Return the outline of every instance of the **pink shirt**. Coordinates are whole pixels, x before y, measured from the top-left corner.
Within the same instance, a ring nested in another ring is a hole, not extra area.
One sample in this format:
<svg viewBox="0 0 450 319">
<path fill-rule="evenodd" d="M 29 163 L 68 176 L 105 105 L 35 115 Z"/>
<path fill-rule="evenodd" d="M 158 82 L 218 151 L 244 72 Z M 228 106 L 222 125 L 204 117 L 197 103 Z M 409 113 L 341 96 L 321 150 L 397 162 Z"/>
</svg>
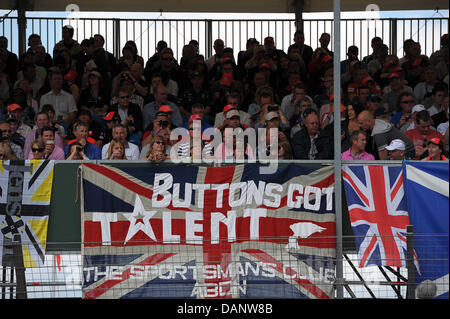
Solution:
<svg viewBox="0 0 450 319">
<path fill-rule="evenodd" d="M 374 156 L 364 151 L 360 154 L 359 158 L 355 158 L 352 154 L 351 152 L 351 148 L 349 148 L 349 149 L 341 154 L 341 160 L 375 160 Z"/>
</svg>

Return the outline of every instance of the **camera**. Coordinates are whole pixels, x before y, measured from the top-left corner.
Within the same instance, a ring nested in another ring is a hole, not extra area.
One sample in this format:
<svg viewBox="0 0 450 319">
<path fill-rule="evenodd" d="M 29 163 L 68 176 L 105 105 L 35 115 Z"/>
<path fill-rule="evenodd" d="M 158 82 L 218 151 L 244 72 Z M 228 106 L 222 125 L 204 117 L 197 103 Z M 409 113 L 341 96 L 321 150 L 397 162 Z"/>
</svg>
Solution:
<svg viewBox="0 0 450 319">
<path fill-rule="evenodd" d="M 271 105 L 273 106 L 269 106 L 268 108 L 268 112 L 272 112 L 275 111 L 275 112 L 279 111 L 279 107 L 277 106 Z"/>
<path fill-rule="evenodd" d="M 169 122 L 164 120 L 160 120 L 159 123 L 160 126 L 164 129 L 168 127 L 169 123 Z"/>
<path fill-rule="evenodd" d="M 120 79 L 123 80 L 130 80 L 130 79 L 127 73 L 123 73 L 120 75 Z"/>
</svg>

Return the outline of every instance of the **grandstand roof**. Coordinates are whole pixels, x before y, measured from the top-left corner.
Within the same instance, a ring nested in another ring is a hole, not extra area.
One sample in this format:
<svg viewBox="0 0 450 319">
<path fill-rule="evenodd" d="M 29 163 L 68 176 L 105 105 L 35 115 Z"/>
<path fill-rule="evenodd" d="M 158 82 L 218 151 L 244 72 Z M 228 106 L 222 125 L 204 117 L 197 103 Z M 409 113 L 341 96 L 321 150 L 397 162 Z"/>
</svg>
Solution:
<svg viewBox="0 0 450 319">
<path fill-rule="evenodd" d="M 68 4 L 76 3 L 81 11 L 93 11 L 154 12 L 158 12 L 161 10 L 165 12 L 229 12 L 294 13 L 296 10 L 296 0 L 266 0 L 262 2 L 259 0 L 248 0 L 244 1 L 240 0 L 215 1 L 205 0 L 169 0 L 159 1 L 137 0 L 111 0 L 107 1 L 89 0 L 65 0 L 61 1 L 49 0 L 19 0 L 27 2 L 26 11 L 65 11 Z M 388 0 L 377 0 L 376 3 L 381 11 L 402 10 L 421 10 L 448 9 L 449 5 L 447 0 L 424 1 L 422 0 L 400 0 L 396 1 Z M 303 12 L 333 12 L 333 0 L 304 0 L 303 7 Z M 341 11 L 365 11 L 368 3 L 358 0 L 341 0 Z M 0 9 L 15 9 L 18 0 L 1 1 Z"/>
</svg>

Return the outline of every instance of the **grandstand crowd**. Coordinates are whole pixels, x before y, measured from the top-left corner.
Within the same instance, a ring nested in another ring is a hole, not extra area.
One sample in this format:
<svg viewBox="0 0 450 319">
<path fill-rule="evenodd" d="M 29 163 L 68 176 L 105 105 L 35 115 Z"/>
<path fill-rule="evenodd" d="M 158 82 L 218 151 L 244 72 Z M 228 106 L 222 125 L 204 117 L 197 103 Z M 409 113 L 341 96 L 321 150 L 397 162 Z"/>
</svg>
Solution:
<svg viewBox="0 0 450 319">
<path fill-rule="evenodd" d="M 255 160 L 262 154 L 274 154 L 280 159 L 322 160 L 334 158 L 333 53 L 329 48 L 330 35 L 324 32 L 319 39 L 320 46 L 315 49 L 306 44 L 303 32 L 297 31 L 287 52 L 277 48 L 273 37 L 267 36 L 262 43 L 253 38 L 248 39 L 245 50 L 236 53 L 220 39 L 214 40 L 214 54 L 207 59 L 199 53 L 198 41 L 192 40 L 183 47 L 181 59 L 177 60 L 165 41 L 158 41 L 155 54 L 146 61 L 140 56 L 135 43 L 131 40 L 125 44 L 118 59 L 104 48 L 104 36 L 97 34 L 78 43 L 74 38 L 73 26 L 63 26 L 62 40 L 55 45 L 51 56 L 45 49 L 38 34 L 29 35 L 27 52 L 19 57 L 8 50 L 8 38 L 0 36 L 0 160 L 42 159 L 69 160 L 98 159 L 164 161 L 176 156 L 191 158 L 197 154 L 206 154 L 219 160 L 231 155 Z M 448 155 L 449 97 L 448 85 L 449 77 L 448 33 L 440 38 L 440 48 L 428 56 L 422 54 L 420 43 L 408 38 L 403 44 L 404 56 L 392 55 L 381 37 L 371 39 L 371 55 L 361 57 L 357 46 L 348 46 L 346 58 L 341 63 L 341 147 L 343 160 L 404 160 L 446 160 Z M 214 145 L 212 133 L 195 135 L 195 131 L 211 132 L 214 128 L 223 134 L 230 128 L 253 129 L 259 134 L 266 134 L 266 145 L 256 147 L 245 140 L 243 146 L 235 137 L 232 149 L 223 143 Z M 260 128 L 278 128 L 277 136 L 271 136 L 273 130 L 256 130 Z M 193 148 L 195 136 L 200 136 L 199 149 Z M 275 138 L 279 148 L 270 147 Z"/>
</svg>

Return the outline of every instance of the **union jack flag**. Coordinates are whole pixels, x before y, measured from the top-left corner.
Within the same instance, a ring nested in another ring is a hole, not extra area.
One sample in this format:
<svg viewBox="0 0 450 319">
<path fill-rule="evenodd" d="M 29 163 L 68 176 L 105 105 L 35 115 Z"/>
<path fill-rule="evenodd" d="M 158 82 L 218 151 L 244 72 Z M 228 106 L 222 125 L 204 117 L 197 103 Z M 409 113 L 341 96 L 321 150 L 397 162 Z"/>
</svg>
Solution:
<svg viewBox="0 0 450 319">
<path fill-rule="evenodd" d="M 402 267 L 406 267 L 406 226 L 410 224 L 407 208 L 407 204 L 403 184 L 402 166 L 368 166 L 344 165 L 342 174 L 351 224 L 354 232 L 360 268 L 372 265 Z"/>
<path fill-rule="evenodd" d="M 83 184 L 82 229 L 84 263 L 83 280 L 83 298 L 323 298 L 333 298 L 333 290 L 336 248 L 335 233 L 335 218 L 333 193 L 334 181 L 333 167 L 313 168 L 291 164 L 278 169 L 275 174 L 259 175 L 259 163 L 224 167 L 199 167 L 195 166 L 145 167 L 110 166 L 86 163 L 82 167 Z M 170 179 L 173 183 L 166 193 L 156 189 Z M 163 202 L 168 193 L 172 199 L 162 207 L 155 207 L 157 202 Z"/>
</svg>

